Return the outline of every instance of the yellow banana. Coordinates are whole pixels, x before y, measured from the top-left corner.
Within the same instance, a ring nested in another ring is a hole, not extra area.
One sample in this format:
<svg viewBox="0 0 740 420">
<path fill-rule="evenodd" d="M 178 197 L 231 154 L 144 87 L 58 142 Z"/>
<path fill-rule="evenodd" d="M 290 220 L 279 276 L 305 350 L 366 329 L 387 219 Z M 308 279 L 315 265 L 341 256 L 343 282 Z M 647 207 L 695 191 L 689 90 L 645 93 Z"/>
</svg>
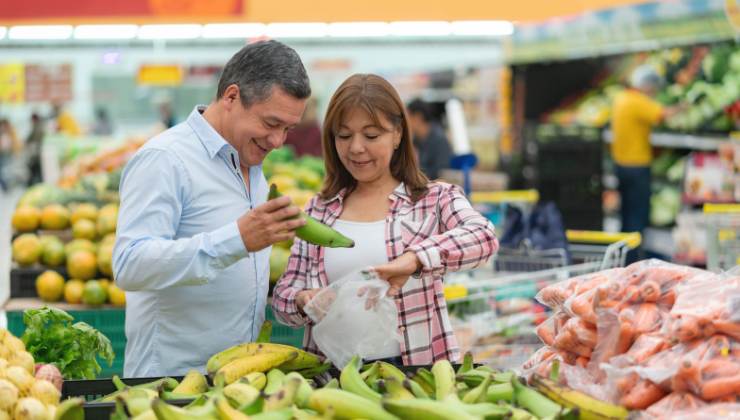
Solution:
<svg viewBox="0 0 740 420">
<path fill-rule="evenodd" d="M 435 391 L 435 396 L 436 400 L 442 401 L 449 395 L 455 393 L 455 372 L 451 364 L 448 360 L 439 360 L 433 364 L 431 371 L 434 377 Z"/>
<path fill-rule="evenodd" d="M 297 357 L 298 353 L 294 351 L 289 353 L 261 353 L 253 356 L 241 358 L 230 362 L 217 371 L 216 377 L 219 379 L 214 378 L 214 382 L 223 383 L 226 385 L 233 383 L 249 373 L 256 372 L 265 372 L 290 360 Z"/>
<path fill-rule="evenodd" d="M 317 245 L 334 248 L 339 247 L 354 247 L 354 241 L 346 237 L 329 226 L 322 223 L 301 211 L 298 217 L 303 218 L 307 223 L 296 230 L 296 236 L 310 243 Z M 277 190 L 276 185 L 272 183 L 268 196 L 269 200 L 282 196 Z"/>
<path fill-rule="evenodd" d="M 383 379 L 379 380 L 379 389 L 383 392 L 385 397 L 391 399 L 413 399 L 415 398 L 414 394 L 404 387 L 403 383 L 399 382 L 396 378 L 390 377 L 392 378 Z"/>
<path fill-rule="evenodd" d="M 278 390 L 267 398 L 265 402 L 264 409 L 266 411 L 273 411 L 283 409 L 292 406 L 296 398 L 298 390 L 302 383 L 301 379 L 293 378 L 292 379 L 284 381 L 282 388 Z"/>
<path fill-rule="evenodd" d="M 81 398 L 71 398 L 61 402 L 56 411 L 54 416 L 54 420 L 84 420 L 84 408 L 83 408 L 85 401 Z"/>
<path fill-rule="evenodd" d="M 426 399 L 406 399 L 392 400 L 388 399 L 383 401 L 383 407 L 389 412 L 403 419 L 453 420 L 469 420 L 478 419 L 479 417 L 471 415 L 457 405 L 442 401 L 438 401 Z"/>
<path fill-rule="evenodd" d="M 361 377 L 359 370 L 362 365 L 361 360 L 358 356 L 354 356 L 348 364 L 341 370 L 339 381 L 342 389 L 360 396 L 376 403 L 381 401 L 381 395 L 369 387 Z"/>
<path fill-rule="evenodd" d="M 264 394 L 268 395 L 272 394 L 280 389 L 283 385 L 286 375 L 279 369 L 275 368 L 266 373 L 267 383 L 263 390 Z"/>
<path fill-rule="evenodd" d="M 219 420 L 219 417 L 216 408 L 212 399 L 207 402 L 206 405 L 200 407 L 196 407 L 192 409 L 186 409 L 170 405 L 159 399 L 155 399 L 152 403 L 152 409 L 158 420 Z"/>
<path fill-rule="evenodd" d="M 259 391 L 263 390 L 265 388 L 267 381 L 266 375 L 262 372 L 253 372 L 249 374 L 240 379 L 240 382 L 247 384 L 253 387 Z"/>
<path fill-rule="evenodd" d="M 298 352 L 297 358 L 289 360 L 281 369 L 288 371 L 304 369 L 321 365 L 320 359 L 315 355 L 296 348 L 291 346 L 275 343 L 243 343 L 231 347 L 212 356 L 207 363 L 207 372 L 211 375 L 227 364 L 233 361 L 241 358 L 263 353 L 285 353 Z"/>
<path fill-rule="evenodd" d="M 309 408 L 320 413 L 325 413 L 330 410 L 339 418 L 361 418 L 371 420 L 397 420 L 397 417 L 383 410 L 377 403 L 343 390 L 322 388 L 313 392 L 309 398 Z"/>
<path fill-rule="evenodd" d="M 172 392 L 173 394 L 192 395 L 196 395 L 208 391 L 208 385 L 206 377 L 196 370 L 190 370 L 176 388 Z"/>
<path fill-rule="evenodd" d="M 215 399 L 216 412 L 217 412 L 219 420 L 249 420 L 249 416 L 236 409 L 231 406 L 224 396 L 217 396 Z"/>
<path fill-rule="evenodd" d="M 541 393 L 550 399 L 565 407 L 577 409 L 581 419 L 587 420 L 606 419 L 626 419 L 629 414 L 628 410 L 624 407 L 612 404 L 595 399 L 586 394 L 560 385 L 549 379 L 535 375 L 531 381 L 531 385 Z"/>
<path fill-rule="evenodd" d="M 313 390 L 306 379 L 301 375 L 296 372 L 291 372 L 286 375 L 286 380 L 298 380 L 300 383 L 296 392 L 294 400 L 297 407 L 302 408 L 306 408 L 308 405 L 308 400 Z"/>
<path fill-rule="evenodd" d="M 260 391 L 253 387 L 245 383 L 239 382 L 235 382 L 223 388 L 223 395 L 233 402 L 239 407 L 251 404 L 260 397 Z"/>
</svg>

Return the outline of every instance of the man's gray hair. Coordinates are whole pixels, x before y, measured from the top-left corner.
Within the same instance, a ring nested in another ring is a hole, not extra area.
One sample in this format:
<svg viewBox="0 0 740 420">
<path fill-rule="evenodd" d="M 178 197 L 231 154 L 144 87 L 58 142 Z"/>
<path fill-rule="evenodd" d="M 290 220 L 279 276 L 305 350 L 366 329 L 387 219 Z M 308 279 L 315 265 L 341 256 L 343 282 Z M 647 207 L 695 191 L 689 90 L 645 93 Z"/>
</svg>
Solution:
<svg viewBox="0 0 740 420">
<path fill-rule="evenodd" d="M 240 98 L 243 106 L 248 107 L 256 103 L 262 102 L 268 99 L 272 91 L 273 86 L 278 86 L 286 93 L 298 99 L 308 98 L 311 94 L 310 82 L 307 73 L 299 56 L 293 49 L 277 41 L 272 40 L 253 43 L 244 47 L 231 58 L 224 67 L 218 84 L 217 99 L 221 98 L 229 85 L 236 84 L 240 90 Z"/>
<path fill-rule="evenodd" d="M 635 88 L 640 89 L 657 89 L 661 87 L 663 80 L 654 67 L 646 64 L 638 67 L 632 72 L 630 79 L 630 85 Z"/>
</svg>

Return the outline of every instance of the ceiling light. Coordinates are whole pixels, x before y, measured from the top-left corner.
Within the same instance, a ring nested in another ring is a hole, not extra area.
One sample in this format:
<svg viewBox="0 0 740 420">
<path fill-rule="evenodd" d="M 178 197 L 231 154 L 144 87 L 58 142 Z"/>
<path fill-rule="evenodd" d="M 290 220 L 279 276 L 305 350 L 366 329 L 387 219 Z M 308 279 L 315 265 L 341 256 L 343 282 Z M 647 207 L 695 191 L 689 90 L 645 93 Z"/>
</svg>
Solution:
<svg viewBox="0 0 740 420">
<path fill-rule="evenodd" d="M 398 36 L 446 36 L 451 34 L 451 26 L 449 22 L 441 21 L 419 21 L 417 22 L 409 21 L 390 22 L 390 34 Z"/>
<path fill-rule="evenodd" d="M 385 36 L 389 34 L 389 25 L 384 22 L 341 22 L 329 24 L 328 33 L 330 37 L 372 37 Z"/>
<path fill-rule="evenodd" d="M 2 26 L 0 26 L 0 39 L 4 38 L 7 32 L 7 28 Z"/>
<path fill-rule="evenodd" d="M 500 21 L 493 20 L 489 21 L 456 21 L 451 23 L 451 31 L 453 35 L 472 36 L 504 36 L 513 34 L 514 30 L 514 25 L 508 21 Z"/>
<path fill-rule="evenodd" d="M 266 32 L 266 25 L 259 23 L 246 23 L 242 24 L 208 24 L 203 27 L 202 38 L 250 38 L 264 36 Z"/>
<path fill-rule="evenodd" d="M 70 38 L 74 28 L 70 25 L 25 25 L 23 26 L 15 26 L 11 27 L 8 33 L 9 39 L 20 40 L 61 40 Z"/>
<path fill-rule="evenodd" d="M 128 24 L 122 24 L 118 25 L 80 25 L 74 28 L 74 39 L 88 39 L 92 40 L 97 39 L 131 39 L 136 37 L 138 29 L 138 25 Z"/>
<path fill-rule="evenodd" d="M 273 23 L 268 25 L 267 26 L 267 36 L 274 38 L 312 38 L 323 37 L 328 34 L 328 25 L 325 23 Z"/>
<path fill-rule="evenodd" d="M 164 24 L 162 25 L 142 25 L 139 29 L 138 34 L 138 38 L 143 39 L 194 39 L 200 36 L 203 28 L 202 25 L 196 24 Z"/>
</svg>

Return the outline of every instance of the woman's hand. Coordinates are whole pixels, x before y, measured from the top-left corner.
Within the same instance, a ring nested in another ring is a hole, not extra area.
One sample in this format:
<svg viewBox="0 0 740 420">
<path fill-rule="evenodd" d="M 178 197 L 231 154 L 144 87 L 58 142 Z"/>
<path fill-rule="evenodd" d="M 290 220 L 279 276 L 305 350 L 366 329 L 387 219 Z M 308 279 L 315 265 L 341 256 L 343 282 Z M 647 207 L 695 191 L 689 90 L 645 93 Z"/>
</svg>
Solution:
<svg viewBox="0 0 740 420">
<path fill-rule="evenodd" d="M 312 300 L 315 295 L 319 293 L 323 289 L 306 289 L 308 290 L 303 290 L 297 293 L 295 297 L 296 305 L 300 312 L 305 313 L 304 308 L 307 303 Z"/>
<path fill-rule="evenodd" d="M 414 252 L 407 252 L 389 263 L 374 267 L 373 270 L 379 277 L 385 280 L 390 284 L 390 288 L 388 292 L 389 297 L 398 295 L 410 276 L 420 268 L 421 264 Z"/>
</svg>

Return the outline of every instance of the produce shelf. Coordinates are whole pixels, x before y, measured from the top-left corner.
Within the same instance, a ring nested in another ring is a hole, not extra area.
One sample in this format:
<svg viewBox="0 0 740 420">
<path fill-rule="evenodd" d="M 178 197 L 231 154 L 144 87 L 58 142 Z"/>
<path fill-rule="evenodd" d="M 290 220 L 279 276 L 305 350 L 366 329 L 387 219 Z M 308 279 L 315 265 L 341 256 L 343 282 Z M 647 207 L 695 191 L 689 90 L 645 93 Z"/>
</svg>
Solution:
<svg viewBox="0 0 740 420">
<path fill-rule="evenodd" d="M 665 133 L 652 133 L 650 139 L 650 143 L 654 146 L 659 147 L 676 148 L 698 150 L 713 151 L 718 149 L 721 145 L 729 140 L 725 137 L 713 137 L 687 134 Z M 611 130 L 605 130 L 603 133 L 604 142 L 611 143 L 613 139 L 613 134 Z"/>
</svg>

